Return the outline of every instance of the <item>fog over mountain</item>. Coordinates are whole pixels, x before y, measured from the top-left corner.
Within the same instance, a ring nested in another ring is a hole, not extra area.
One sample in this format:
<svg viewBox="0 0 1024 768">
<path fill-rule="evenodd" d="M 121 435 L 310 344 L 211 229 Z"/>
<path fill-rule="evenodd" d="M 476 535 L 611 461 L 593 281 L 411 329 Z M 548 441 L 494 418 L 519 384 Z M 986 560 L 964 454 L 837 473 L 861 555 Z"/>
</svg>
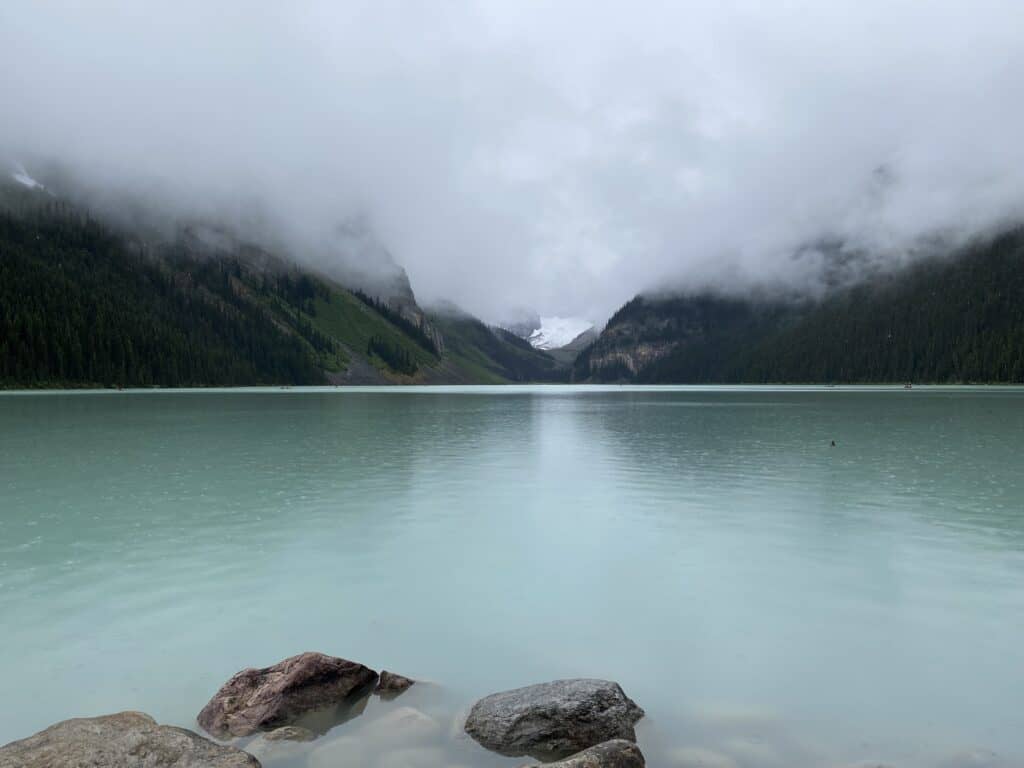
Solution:
<svg viewBox="0 0 1024 768">
<path fill-rule="evenodd" d="M 488 320 L 498 321 L 519 306 L 546 315 L 603 318 L 639 290 L 712 286 L 741 289 L 767 282 L 815 291 L 830 274 L 823 251 L 893 263 L 937 237 L 957 240 L 1021 217 L 1024 212 L 1024 48 L 1018 43 L 1024 8 L 1014 1 L 835 0 L 831 2 L 557 3 L 523 2 L 197 2 L 154 3 L 9 0 L 0 6 L 0 150 L 48 186 L 54 167 L 117 208 L 127 199 L 190 217 L 220 218 L 286 244 L 310 265 L 340 260 L 346 221 L 369 222 L 383 248 L 362 249 L 364 261 L 385 248 L 406 269 L 420 300 L 450 299 Z M 855 274 L 865 267 L 856 257 L 844 261 Z"/>
</svg>

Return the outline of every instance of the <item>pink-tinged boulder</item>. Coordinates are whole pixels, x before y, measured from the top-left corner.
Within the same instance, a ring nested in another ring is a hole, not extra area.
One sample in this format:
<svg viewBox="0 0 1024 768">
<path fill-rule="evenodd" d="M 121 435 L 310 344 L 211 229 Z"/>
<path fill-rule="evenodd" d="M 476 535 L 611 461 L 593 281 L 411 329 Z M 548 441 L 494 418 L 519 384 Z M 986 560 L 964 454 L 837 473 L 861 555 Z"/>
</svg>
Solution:
<svg viewBox="0 0 1024 768">
<path fill-rule="evenodd" d="M 358 663 L 313 652 L 307 652 L 284 660 L 270 667 L 242 670 L 225 683 L 198 715 L 198 722 L 206 731 L 218 738 L 245 736 L 293 724 L 306 713 L 349 702 L 368 689 L 377 679 L 376 672 Z"/>
</svg>

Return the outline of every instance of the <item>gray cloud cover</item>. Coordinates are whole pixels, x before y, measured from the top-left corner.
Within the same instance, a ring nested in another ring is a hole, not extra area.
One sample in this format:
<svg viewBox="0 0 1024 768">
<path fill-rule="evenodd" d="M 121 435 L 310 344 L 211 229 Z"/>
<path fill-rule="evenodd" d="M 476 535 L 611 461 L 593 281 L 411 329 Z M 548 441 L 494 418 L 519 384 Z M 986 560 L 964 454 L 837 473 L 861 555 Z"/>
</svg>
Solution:
<svg viewBox="0 0 1024 768">
<path fill-rule="evenodd" d="M 816 257 L 791 258 L 796 247 L 832 236 L 889 258 L 925 235 L 974 233 L 1020 216 L 1024 203 L 1024 48 L 1019 42 L 1024 6 L 1012 1 L 838 0 L 811 2 L 388 2 L 52 2 L 10 0 L 0 5 L 0 143 L 21 156 L 55 156 L 97 185 L 151 196 L 186 213 L 260 209 L 311 262 L 336 258 L 327 244 L 337 223 L 356 213 L 367 216 L 425 299 L 446 297 L 491 320 L 516 306 L 601 319 L 635 292 L 658 285 L 747 284 L 769 280 L 807 284 L 817 278 Z"/>
</svg>

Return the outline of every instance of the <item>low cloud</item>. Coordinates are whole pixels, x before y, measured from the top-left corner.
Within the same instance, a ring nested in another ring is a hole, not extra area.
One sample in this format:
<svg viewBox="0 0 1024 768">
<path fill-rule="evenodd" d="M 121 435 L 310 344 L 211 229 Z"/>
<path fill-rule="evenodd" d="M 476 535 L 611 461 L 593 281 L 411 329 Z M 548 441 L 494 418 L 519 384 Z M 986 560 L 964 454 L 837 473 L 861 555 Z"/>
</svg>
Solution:
<svg viewBox="0 0 1024 768">
<path fill-rule="evenodd" d="M 930 237 L 962 238 L 1020 218 L 1024 208 L 1024 48 L 1018 43 L 1024 8 L 1018 2 L 874 0 L 661 3 L 380 1 L 269 3 L 180 1 L 173 4 L 12 0 L 0 5 L 0 144 L 23 163 L 49 158 L 114 199 L 145 199 L 181 214 L 255 222 L 310 263 L 326 266 L 341 258 L 336 234 L 346 221 L 366 221 L 407 272 L 421 300 L 449 299 L 492 321 L 517 307 L 600 320 L 636 292 L 660 286 L 735 288 L 767 283 L 815 288 L 829 261 L 814 249 L 821 242 L 895 261 Z"/>
</svg>

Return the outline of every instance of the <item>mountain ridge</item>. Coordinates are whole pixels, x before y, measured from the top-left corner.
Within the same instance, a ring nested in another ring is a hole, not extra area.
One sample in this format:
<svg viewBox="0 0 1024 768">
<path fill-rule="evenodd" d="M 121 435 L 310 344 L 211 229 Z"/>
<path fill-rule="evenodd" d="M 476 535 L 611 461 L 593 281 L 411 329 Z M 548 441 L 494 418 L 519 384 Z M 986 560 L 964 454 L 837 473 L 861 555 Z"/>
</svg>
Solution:
<svg viewBox="0 0 1024 768">
<path fill-rule="evenodd" d="M 0 386 L 208 386 L 258 384 L 408 384 L 543 382 L 727 383 L 1024 382 L 1024 229 L 1018 227 L 887 270 L 874 270 L 858 282 L 847 278 L 855 260 L 838 245 L 843 277 L 821 296 L 762 292 L 738 297 L 708 290 L 687 295 L 643 294 L 622 305 L 599 334 L 591 328 L 557 349 L 537 349 L 519 334 L 487 324 L 452 305 L 420 308 L 404 271 L 389 259 L 401 279 L 376 286 L 381 291 L 343 284 L 326 271 L 300 266 L 287 256 L 208 222 L 135 229 L 107 224 L 26 174 L 33 184 L 11 176 L 0 184 Z"/>
<path fill-rule="evenodd" d="M 1014 227 L 951 252 L 930 256 L 814 299 L 729 296 L 707 292 L 686 296 L 637 296 L 615 312 L 596 342 L 581 352 L 574 365 L 575 381 L 625 381 L 641 383 L 729 383 L 1018 382 L 1024 379 L 1024 231 Z"/>
<path fill-rule="evenodd" d="M 481 322 L 473 360 L 445 350 L 446 340 L 409 291 L 403 298 L 373 296 L 225 232 L 198 234 L 194 228 L 180 227 L 172 239 L 155 239 L 107 225 L 81 209 L 36 187 L 13 182 L 0 186 L 0 387 L 154 386 L 208 386 L 272 384 L 497 383 L 523 379 L 525 370 L 559 368 L 556 378 L 568 378 L 568 367 L 532 350 L 508 355 L 507 342 Z"/>
</svg>

